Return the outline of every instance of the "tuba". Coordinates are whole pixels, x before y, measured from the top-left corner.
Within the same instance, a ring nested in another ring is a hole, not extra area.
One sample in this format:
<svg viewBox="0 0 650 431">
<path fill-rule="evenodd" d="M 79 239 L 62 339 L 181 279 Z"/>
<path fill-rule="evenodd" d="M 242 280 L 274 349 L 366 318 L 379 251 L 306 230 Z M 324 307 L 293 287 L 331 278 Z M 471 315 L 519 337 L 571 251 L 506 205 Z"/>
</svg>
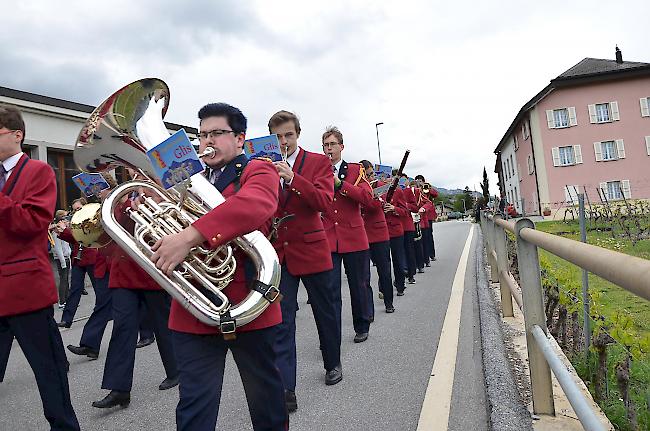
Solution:
<svg viewBox="0 0 650 431">
<path fill-rule="evenodd" d="M 255 231 L 239 237 L 214 250 L 198 246 L 192 249 L 184 261 L 168 276 L 157 268 L 150 259 L 153 253 L 151 248 L 161 237 L 179 232 L 226 200 L 202 174 L 194 174 L 182 188 L 175 187 L 165 190 L 156 183 L 154 172 L 146 152 L 171 136 L 163 121 L 169 102 L 169 89 L 162 80 L 150 78 L 133 82 L 114 93 L 92 112 L 78 137 L 74 152 L 74 160 L 81 170 L 94 173 L 110 170 L 123 166 L 137 171 L 145 179 L 126 182 L 112 190 L 95 213 L 88 215 L 88 219 L 100 220 L 104 231 L 141 267 L 165 290 L 195 317 L 205 324 L 218 327 L 226 339 L 234 337 L 236 329 L 253 321 L 273 302 L 279 298 L 280 264 L 274 248 L 261 232 Z M 238 249 L 246 253 L 255 266 L 255 278 L 250 285 L 250 293 L 240 303 L 232 303 L 222 291 L 233 279 L 236 269 L 234 254 Z M 116 209 L 122 199 L 143 188 L 146 196 L 136 210 L 128 208 L 125 212 L 136 225 L 133 231 L 125 229 L 116 219 Z M 86 231 L 93 230 L 86 225 Z"/>
</svg>

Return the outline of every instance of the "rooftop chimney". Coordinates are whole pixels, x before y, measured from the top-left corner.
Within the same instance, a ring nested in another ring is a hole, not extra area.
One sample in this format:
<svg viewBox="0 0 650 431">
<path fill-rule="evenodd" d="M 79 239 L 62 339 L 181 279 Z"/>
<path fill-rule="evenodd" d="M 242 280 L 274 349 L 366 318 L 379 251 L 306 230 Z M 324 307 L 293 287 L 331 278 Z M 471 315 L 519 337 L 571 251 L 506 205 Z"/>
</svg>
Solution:
<svg viewBox="0 0 650 431">
<path fill-rule="evenodd" d="M 616 56 L 616 61 L 618 64 L 622 64 L 623 62 L 622 53 L 620 49 L 616 45 L 615 58 Z"/>
</svg>

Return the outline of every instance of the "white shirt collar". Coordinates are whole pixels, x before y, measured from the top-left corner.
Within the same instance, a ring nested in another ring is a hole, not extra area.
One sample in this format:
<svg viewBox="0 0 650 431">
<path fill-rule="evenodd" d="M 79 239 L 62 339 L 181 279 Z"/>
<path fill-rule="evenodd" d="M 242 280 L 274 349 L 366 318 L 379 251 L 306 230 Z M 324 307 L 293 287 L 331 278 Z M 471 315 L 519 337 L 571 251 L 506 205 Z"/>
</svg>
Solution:
<svg viewBox="0 0 650 431">
<path fill-rule="evenodd" d="M 334 171 L 338 174 L 340 170 L 340 167 L 343 161 L 343 159 L 341 159 L 334 165 L 336 170 Z"/>
<path fill-rule="evenodd" d="M 290 155 L 288 156 L 286 160 L 290 167 L 293 168 L 299 152 L 301 147 L 297 146 L 295 151 Z"/>
<path fill-rule="evenodd" d="M 3 160 L 2 164 L 4 168 L 7 173 L 5 179 L 8 179 L 12 171 L 24 153 L 20 152 L 8 158 L 4 161 Z"/>
</svg>

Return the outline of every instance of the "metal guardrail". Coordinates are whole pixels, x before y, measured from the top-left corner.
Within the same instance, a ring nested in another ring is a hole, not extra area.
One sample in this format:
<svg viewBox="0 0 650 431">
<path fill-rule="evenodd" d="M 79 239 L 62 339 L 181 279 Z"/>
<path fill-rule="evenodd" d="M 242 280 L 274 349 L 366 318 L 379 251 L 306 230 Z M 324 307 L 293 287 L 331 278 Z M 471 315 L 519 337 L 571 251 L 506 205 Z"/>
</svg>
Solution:
<svg viewBox="0 0 650 431">
<path fill-rule="evenodd" d="M 605 429 L 547 339 L 548 331 L 546 327 L 538 252 L 538 247 L 543 249 L 615 284 L 624 289 L 650 301 L 650 261 L 580 242 L 535 230 L 534 223 L 526 217 L 515 222 L 503 220 L 500 215 L 492 215 L 482 211 L 480 220 L 491 270 L 491 279 L 499 282 L 503 317 L 513 316 L 512 297 L 523 312 L 525 324 L 532 394 L 533 410 L 535 414 L 555 415 L 550 370 L 552 369 L 584 428 L 589 431 Z M 518 267 L 521 284 L 521 297 L 517 297 L 519 287 L 510 273 L 505 234 L 506 230 L 516 235 Z"/>
</svg>

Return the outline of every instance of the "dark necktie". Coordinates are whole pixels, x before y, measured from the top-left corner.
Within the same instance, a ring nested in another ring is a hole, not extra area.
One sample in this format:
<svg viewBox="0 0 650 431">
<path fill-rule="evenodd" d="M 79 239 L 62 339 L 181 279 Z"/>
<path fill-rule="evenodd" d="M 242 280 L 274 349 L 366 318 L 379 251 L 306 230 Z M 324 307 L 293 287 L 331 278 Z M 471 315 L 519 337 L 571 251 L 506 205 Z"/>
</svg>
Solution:
<svg viewBox="0 0 650 431">
<path fill-rule="evenodd" d="M 6 181 L 5 177 L 7 172 L 4 167 L 4 166 L 1 162 L 0 165 L 0 190 L 2 190 L 3 189 L 6 182 Z"/>
<path fill-rule="evenodd" d="M 209 180 L 215 186 L 218 180 L 218 179 L 222 172 L 221 169 L 213 169 L 211 172 Z"/>
</svg>

